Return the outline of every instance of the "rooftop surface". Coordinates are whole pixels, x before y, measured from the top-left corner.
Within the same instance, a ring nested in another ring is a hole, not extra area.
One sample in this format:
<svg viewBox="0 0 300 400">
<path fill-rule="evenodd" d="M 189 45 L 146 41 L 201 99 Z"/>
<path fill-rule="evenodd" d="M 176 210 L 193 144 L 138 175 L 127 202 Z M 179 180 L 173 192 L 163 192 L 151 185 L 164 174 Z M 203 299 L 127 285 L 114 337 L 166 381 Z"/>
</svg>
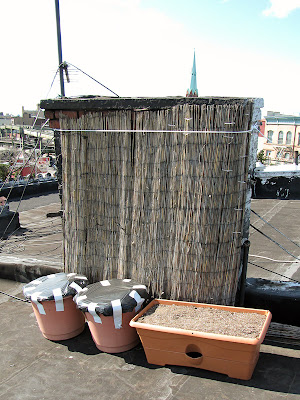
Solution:
<svg viewBox="0 0 300 400">
<path fill-rule="evenodd" d="M 175 400 L 222 399 L 298 399 L 300 392 L 300 346 L 284 345 L 266 340 L 261 347 L 260 357 L 251 380 L 245 381 L 230 378 L 224 375 L 199 369 L 174 366 L 161 367 L 148 364 L 141 344 L 129 351 L 113 355 L 104 353 L 97 349 L 86 326 L 82 334 L 72 339 L 59 342 L 53 342 L 43 338 L 40 332 L 30 304 L 0 294 L 0 335 L 1 339 L 0 376 L 0 400 L 15 399 L 72 399 L 76 398 L 89 399 Z M 20 223 L 26 230 L 23 236 L 16 236 L 8 241 L 0 256 L 0 269 L 2 277 L 12 271 L 19 276 L 34 277 L 34 271 L 41 273 L 44 267 L 56 269 L 62 267 L 62 234 L 59 217 L 53 216 L 61 208 L 54 194 L 49 200 L 46 195 L 24 201 L 20 209 Z M 299 263 L 290 262 L 294 259 L 251 228 L 250 233 L 250 260 L 275 272 L 300 280 Z M 299 215 L 300 201 L 280 200 L 252 200 L 252 209 L 298 244 L 300 243 L 299 227 L 295 222 L 295 216 Z M 288 241 L 282 241 L 282 237 L 265 222 L 252 213 L 251 223 L 279 242 L 295 256 L 299 256 L 299 248 Z M 0 291 L 22 298 L 22 290 L 24 284 L 9 279 L 0 279 Z M 249 265 L 248 276 L 275 279 L 281 278 L 272 273 Z M 276 263 L 258 256 L 284 260 L 280 263 Z M 11 211 L 17 206 L 17 202 L 10 202 Z"/>
<path fill-rule="evenodd" d="M 273 400 L 286 398 L 290 400 L 299 398 L 300 390 L 300 350 L 298 349 L 266 344 L 261 345 L 260 357 L 251 380 L 245 381 L 230 378 L 224 375 L 199 369 L 174 366 L 161 367 L 148 364 L 141 344 L 127 352 L 116 354 L 106 354 L 97 349 L 86 326 L 82 334 L 72 339 L 59 342 L 52 342 L 42 337 L 36 322 L 31 305 L 0 295 L 0 319 L 1 352 L 0 365 L 1 370 L 0 387 L 0 399 L 11 400 L 83 399 L 122 400 L 126 399 L 139 400 L 158 400 L 239 399 L 252 400 L 256 399 Z M 22 284 L 12 281 L 0 280 L 0 290 L 20 295 Z"/>
<path fill-rule="evenodd" d="M 292 164 L 273 165 L 269 166 L 264 166 L 263 164 L 259 165 L 257 162 L 256 166 L 255 171 L 254 173 L 256 178 L 267 178 L 271 179 L 277 177 L 283 177 L 287 178 L 298 177 L 300 176 L 300 165 Z"/>
</svg>

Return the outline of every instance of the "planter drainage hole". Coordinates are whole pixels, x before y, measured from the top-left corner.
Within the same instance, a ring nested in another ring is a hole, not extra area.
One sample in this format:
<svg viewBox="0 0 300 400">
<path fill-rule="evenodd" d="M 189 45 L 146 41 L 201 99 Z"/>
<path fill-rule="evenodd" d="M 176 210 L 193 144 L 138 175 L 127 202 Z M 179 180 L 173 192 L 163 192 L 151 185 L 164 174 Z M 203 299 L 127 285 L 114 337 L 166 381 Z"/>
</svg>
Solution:
<svg viewBox="0 0 300 400">
<path fill-rule="evenodd" d="M 191 358 L 196 359 L 203 357 L 201 356 L 203 355 L 199 352 L 187 352 L 186 355 Z"/>
<path fill-rule="evenodd" d="M 195 345 L 188 345 L 186 349 L 185 354 L 190 358 L 195 359 L 199 359 L 203 356 L 201 352 L 199 351 L 200 349 Z"/>
</svg>

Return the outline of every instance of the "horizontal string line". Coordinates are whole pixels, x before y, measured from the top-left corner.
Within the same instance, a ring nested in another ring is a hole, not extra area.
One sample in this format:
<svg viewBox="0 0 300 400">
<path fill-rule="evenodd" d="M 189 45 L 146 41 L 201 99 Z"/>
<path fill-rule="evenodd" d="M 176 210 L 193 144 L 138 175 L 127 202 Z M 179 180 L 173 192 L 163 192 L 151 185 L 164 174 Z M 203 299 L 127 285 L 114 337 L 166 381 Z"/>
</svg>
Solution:
<svg viewBox="0 0 300 400">
<path fill-rule="evenodd" d="M 170 189 L 165 191 L 159 190 L 153 190 L 145 189 L 144 191 L 140 190 L 140 191 L 133 189 L 127 188 L 129 189 L 121 188 L 122 189 L 115 188 L 111 188 L 111 186 L 106 187 L 106 184 L 101 187 L 106 190 L 106 193 L 116 192 L 117 190 L 133 192 L 133 193 L 142 195 L 145 194 L 156 194 L 169 193 L 167 198 L 172 199 L 171 193 L 179 193 L 183 195 L 191 196 L 191 190 L 186 190 Z M 247 192 L 247 189 L 240 189 L 242 190 L 229 193 L 223 194 L 225 193 L 217 193 L 211 192 L 205 193 L 201 192 L 201 198 L 207 198 L 211 199 L 212 197 L 216 197 L 220 196 L 224 198 L 245 193 Z M 81 188 L 77 188 L 77 191 L 86 193 L 87 187 L 83 187 Z M 105 202 L 106 205 L 119 206 L 121 205 L 118 203 L 116 204 Z M 94 185 L 96 186 L 88 185 L 88 189 L 93 188 L 100 186 Z M 103 196 L 97 200 L 100 202 L 103 200 Z M 65 189 L 67 193 L 72 191 Z M 104 198 L 109 196 L 107 194 Z M 130 207 L 125 207 L 128 208 Z"/>
<path fill-rule="evenodd" d="M 74 129 L 67 129 L 55 128 L 52 130 L 62 132 L 86 132 L 119 133 L 180 133 L 184 134 L 197 133 L 208 133 L 225 134 L 248 133 L 252 132 L 253 130 L 254 129 L 242 131 L 228 131 L 206 130 L 153 130 L 142 130 L 120 129 L 80 129 L 82 128 Z M 228 139 L 233 139 L 230 137 L 228 137 Z"/>
</svg>

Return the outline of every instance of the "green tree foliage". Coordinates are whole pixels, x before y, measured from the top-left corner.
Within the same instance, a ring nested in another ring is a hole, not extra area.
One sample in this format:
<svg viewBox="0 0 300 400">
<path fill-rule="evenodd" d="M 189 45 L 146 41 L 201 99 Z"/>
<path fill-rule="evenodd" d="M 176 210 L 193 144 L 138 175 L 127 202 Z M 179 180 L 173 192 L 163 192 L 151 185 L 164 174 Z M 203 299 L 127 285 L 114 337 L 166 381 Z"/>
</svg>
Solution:
<svg viewBox="0 0 300 400">
<path fill-rule="evenodd" d="M 257 161 L 260 161 L 263 165 L 267 159 L 267 158 L 264 153 L 264 150 L 262 150 L 258 152 L 257 157 Z"/>
<path fill-rule="evenodd" d="M 1 180 L 5 180 L 9 172 L 9 167 L 5 164 L 0 164 L 0 178 Z"/>
</svg>

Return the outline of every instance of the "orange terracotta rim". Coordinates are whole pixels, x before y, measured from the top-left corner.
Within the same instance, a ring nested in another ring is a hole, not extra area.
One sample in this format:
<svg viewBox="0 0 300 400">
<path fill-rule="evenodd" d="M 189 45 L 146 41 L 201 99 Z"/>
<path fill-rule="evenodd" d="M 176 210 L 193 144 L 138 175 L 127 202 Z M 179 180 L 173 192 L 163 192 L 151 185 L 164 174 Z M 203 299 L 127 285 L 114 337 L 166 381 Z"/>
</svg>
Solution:
<svg viewBox="0 0 300 400">
<path fill-rule="evenodd" d="M 131 326 L 137 329 L 144 329 L 169 333 L 198 337 L 223 341 L 255 345 L 261 344 L 268 329 L 272 317 L 271 312 L 267 310 L 247 308 L 201 303 L 179 301 L 159 299 L 154 299 L 140 312 L 130 321 L 130 326 Z M 239 313 L 254 313 L 264 315 L 267 317 L 258 338 L 248 338 L 210 333 L 173 328 L 137 322 L 138 319 L 146 312 L 156 304 L 175 305 L 198 307 L 206 307 L 219 309 Z"/>
</svg>

